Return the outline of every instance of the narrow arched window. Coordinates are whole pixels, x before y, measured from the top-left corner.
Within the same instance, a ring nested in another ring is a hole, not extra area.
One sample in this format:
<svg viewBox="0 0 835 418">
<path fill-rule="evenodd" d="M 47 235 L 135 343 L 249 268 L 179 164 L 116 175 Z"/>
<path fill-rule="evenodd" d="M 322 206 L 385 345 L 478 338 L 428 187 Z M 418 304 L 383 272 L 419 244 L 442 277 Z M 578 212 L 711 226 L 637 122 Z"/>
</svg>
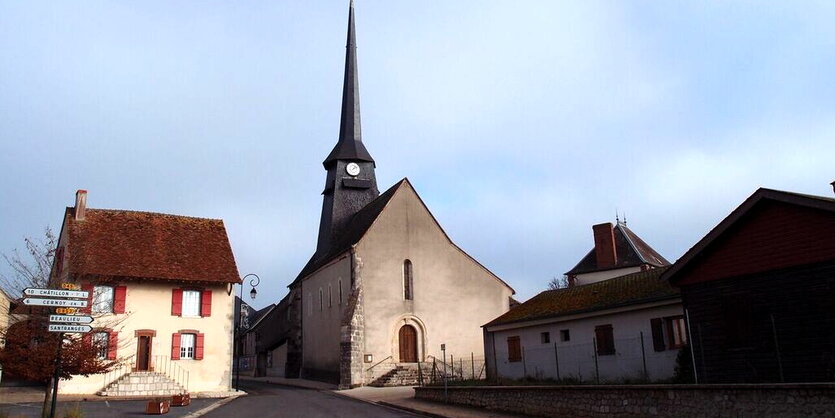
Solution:
<svg viewBox="0 0 835 418">
<path fill-rule="evenodd" d="M 323 289 L 321 288 L 319 288 L 319 311 L 322 311 L 323 309 Z"/>
<path fill-rule="evenodd" d="M 404 294 L 404 300 L 413 300 L 413 271 L 412 262 L 406 258 L 403 265 L 403 272 Z"/>
</svg>

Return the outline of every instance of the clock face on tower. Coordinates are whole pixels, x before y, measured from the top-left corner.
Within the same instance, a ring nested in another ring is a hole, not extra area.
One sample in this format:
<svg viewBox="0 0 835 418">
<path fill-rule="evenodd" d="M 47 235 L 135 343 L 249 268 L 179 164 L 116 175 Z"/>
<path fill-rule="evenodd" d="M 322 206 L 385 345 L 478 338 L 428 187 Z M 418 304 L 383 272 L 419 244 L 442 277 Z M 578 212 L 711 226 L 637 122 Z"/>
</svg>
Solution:
<svg viewBox="0 0 835 418">
<path fill-rule="evenodd" d="M 347 164 L 346 169 L 347 174 L 348 174 L 352 176 L 357 176 L 360 172 L 360 168 L 358 164 L 352 162 L 352 163 Z"/>
</svg>

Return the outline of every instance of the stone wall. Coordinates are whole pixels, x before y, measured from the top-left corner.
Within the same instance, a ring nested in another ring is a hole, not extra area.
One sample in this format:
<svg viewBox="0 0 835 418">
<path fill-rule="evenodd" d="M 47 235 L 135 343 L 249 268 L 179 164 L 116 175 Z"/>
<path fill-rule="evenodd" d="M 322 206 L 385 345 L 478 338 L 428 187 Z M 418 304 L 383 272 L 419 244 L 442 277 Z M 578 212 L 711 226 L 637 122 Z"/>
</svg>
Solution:
<svg viewBox="0 0 835 418">
<path fill-rule="evenodd" d="M 636 416 L 761 416 L 776 417 L 823 416 L 835 416 L 835 384 L 746 384 L 742 385 L 651 385 L 587 386 L 534 386 L 448 387 L 446 398 L 450 403 L 535 416 L 621 417 Z M 445 391 L 443 387 L 417 387 L 414 396 L 419 399 L 445 402 Z"/>
<path fill-rule="evenodd" d="M 362 278 L 361 274 L 362 260 L 352 251 L 352 288 L 341 323 L 340 358 L 340 377 L 339 386 L 342 390 L 358 386 L 363 383 L 364 324 Z"/>
</svg>

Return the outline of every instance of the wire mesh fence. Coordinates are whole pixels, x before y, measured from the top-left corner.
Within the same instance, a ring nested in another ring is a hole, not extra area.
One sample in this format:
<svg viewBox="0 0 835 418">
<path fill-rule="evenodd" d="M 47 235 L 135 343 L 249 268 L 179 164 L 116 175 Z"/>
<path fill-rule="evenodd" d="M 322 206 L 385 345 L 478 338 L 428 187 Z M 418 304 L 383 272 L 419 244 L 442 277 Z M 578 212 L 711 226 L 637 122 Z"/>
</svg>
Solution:
<svg viewBox="0 0 835 418">
<path fill-rule="evenodd" d="M 495 379 L 518 379 L 551 380 L 570 382 L 610 383 L 659 380 L 672 378 L 678 349 L 659 351 L 653 350 L 651 338 L 640 334 L 634 337 L 613 339 L 610 344 L 602 347 L 595 341 L 574 344 L 552 343 L 522 346 L 520 356 L 510 356 L 508 351 L 495 352 L 495 358 L 490 358 L 491 368 L 495 369 Z"/>
</svg>

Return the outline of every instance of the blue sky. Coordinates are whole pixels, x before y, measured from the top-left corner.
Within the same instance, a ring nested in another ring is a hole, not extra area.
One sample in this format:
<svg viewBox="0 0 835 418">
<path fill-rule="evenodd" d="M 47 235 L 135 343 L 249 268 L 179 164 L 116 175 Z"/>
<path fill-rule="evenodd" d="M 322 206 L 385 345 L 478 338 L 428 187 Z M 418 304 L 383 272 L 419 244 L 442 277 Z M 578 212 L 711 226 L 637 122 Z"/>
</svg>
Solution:
<svg viewBox="0 0 835 418">
<path fill-rule="evenodd" d="M 357 33 L 364 141 L 377 162 L 377 177 L 382 189 L 407 176 L 454 241 L 514 287 L 523 301 L 544 288 L 548 280 L 569 270 L 592 246 L 591 224 L 614 220 L 616 210 L 625 214 L 631 228 L 667 258 L 674 261 L 759 186 L 830 196 L 835 172 L 835 3 L 823 1 L 782 2 L 738 1 L 721 2 L 413 1 L 357 0 Z M 59 229 L 63 207 L 72 205 L 75 189 L 89 189 L 89 207 L 131 209 L 224 219 L 241 274 L 256 273 L 263 278 L 256 307 L 278 300 L 314 249 L 325 173 L 320 164 L 337 139 L 348 1 L 247 1 L 41 2 L 0 1 L 0 252 L 22 247 L 23 236 L 38 236 L 46 225 Z"/>
</svg>

